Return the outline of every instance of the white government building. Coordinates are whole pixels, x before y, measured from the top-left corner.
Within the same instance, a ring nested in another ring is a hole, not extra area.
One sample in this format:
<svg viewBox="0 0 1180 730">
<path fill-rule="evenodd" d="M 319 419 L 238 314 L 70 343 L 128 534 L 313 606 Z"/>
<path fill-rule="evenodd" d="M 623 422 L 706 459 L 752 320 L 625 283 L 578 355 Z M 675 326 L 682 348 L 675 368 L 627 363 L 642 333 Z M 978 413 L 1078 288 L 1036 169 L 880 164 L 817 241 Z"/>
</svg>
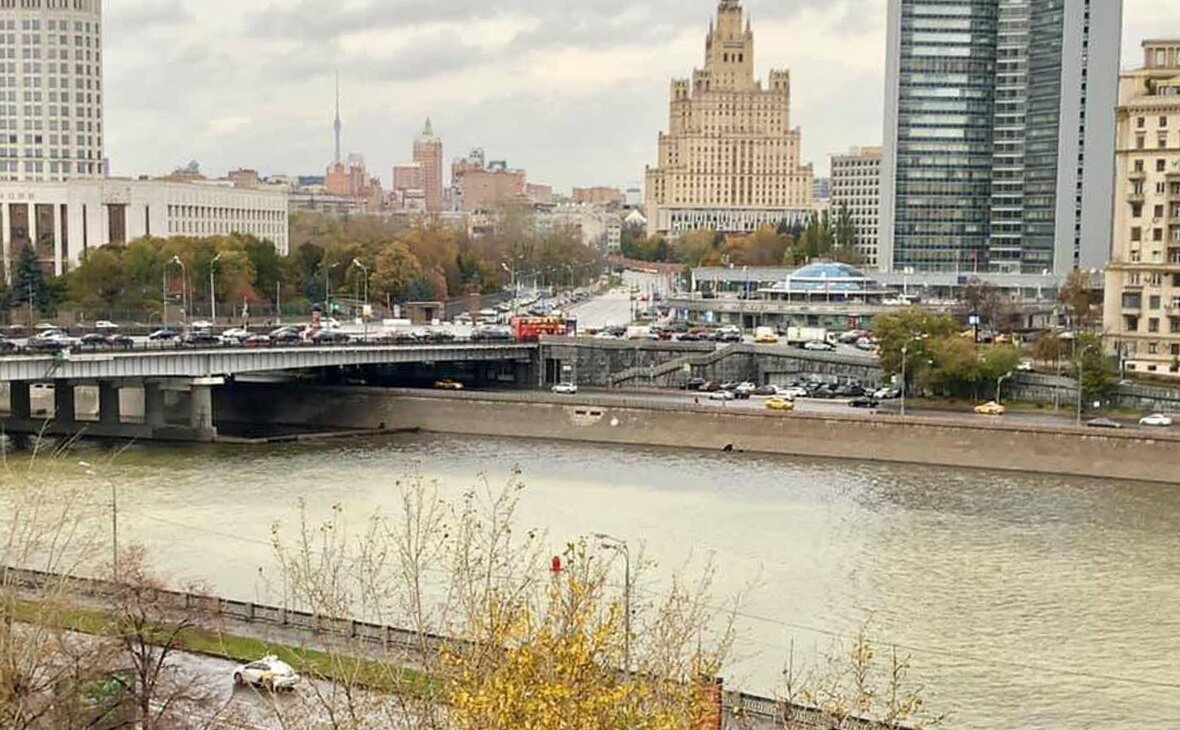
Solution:
<svg viewBox="0 0 1180 730">
<path fill-rule="evenodd" d="M 51 261 L 56 275 L 79 263 L 84 252 L 90 247 L 125 243 L 144 236 L 163 238 L 175 236 L 199 237 L 237 233 L 250 234 L 271 241 L 282 255 L 288 253 L 288 198 L 286 193 L 237 188 L 221 183 L 180 183 L 161 180 L 137 180 L 111 178 L 98 180 L 74 180 L 50 183 L 0 182 L 0 235 L 6 272 L 22 247 L 33 241 L 38 258 L 47 264 Z"/>
<path fill-rule="evenodd" d="M 235 233 L 252 234 L 271 241 L 283 255 L 288 251 L 288 198 L 284 192 L 236 188 L 223 181 L 188 183 L 163 180 L 110 178 L 104 153 L 101 0 L 0 0 L 0 245 L 5 278 L 11 280 L 13 262 L 25 246 L 32 245 L 45 268 L 59 274 L 79 262 L 87 248 L 127 242 L 139 237 L 204 236 Z"/>
</svg>

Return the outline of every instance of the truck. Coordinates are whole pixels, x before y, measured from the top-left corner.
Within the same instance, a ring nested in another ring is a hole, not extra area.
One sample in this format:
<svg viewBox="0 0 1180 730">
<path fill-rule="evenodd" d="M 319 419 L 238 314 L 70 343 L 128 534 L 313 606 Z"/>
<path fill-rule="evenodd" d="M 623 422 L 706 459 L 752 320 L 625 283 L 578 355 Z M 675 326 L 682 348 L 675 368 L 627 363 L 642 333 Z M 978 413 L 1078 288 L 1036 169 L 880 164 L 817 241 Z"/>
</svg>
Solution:
<svg viewBox="0 0 1180 730">
<path fill-rule="evenodd" d="M 787 344 L 800 345 L 815 341 L 829 342 L 829 333 L 825 328 L 819 327 L 795 327 L 793 326 L 786 329 L 785 337 Z"/>
</svg>

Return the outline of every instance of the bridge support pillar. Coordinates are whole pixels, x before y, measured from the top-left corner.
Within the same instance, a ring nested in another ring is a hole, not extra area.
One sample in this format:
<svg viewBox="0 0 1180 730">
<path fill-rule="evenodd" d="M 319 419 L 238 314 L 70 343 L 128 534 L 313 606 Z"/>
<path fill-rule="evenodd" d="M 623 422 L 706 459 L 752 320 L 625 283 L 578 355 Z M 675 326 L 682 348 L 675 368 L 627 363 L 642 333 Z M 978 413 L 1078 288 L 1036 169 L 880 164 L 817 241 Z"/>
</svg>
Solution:
<svg viewBox="0 0 1180 730">
<path fill-rule="evenodd" d="M 121 411 L 120 390 L 117 383 L 113 381 L 100 381 L 99 386 L 99 418 L 101 423 L 105 425 L 118 425 L 121 421 Z"/>
<path fill-rule="evenodd" d="M 161 383 L 147 382 L 144 385 L 144 423 L 153 428 L 161 428 L 167 425 L 164 393 Z"/>
<path fill-rule="evenodd" d="M 217 436 L 214 420 L 212 385 L 198 382 L 193 384 L 190 393 L 190 426 L 195 431 L 198 440 L 206 442 L 212 442 L 216 440 Z"/>
<path fill-rule="evenodd" d="M 15 420 L 31 420 L 31 390 L 30 383 L 25 381 L 15 381 L 9 383 L 9 416 Z"/>
<path fill-rule="evenodd" d="M 72 382 L 67 380 L 57 380 L 54 384 L 55 415 L 54 419 L 57 424 L 73 424 L 76 420 L 76 406 L 74 386 Z"/>
</svg>

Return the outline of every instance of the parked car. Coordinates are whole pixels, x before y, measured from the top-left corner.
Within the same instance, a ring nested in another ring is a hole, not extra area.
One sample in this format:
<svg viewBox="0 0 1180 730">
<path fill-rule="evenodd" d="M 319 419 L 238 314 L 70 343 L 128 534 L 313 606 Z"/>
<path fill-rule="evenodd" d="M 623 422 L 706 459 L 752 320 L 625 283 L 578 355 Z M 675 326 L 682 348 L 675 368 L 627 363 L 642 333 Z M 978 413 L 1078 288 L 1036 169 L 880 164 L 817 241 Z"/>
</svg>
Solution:
<svg viewBox="0 0 1180 730">
<path fill-rule="evenodd" d="M 732 391 L 724 390 L 717 390 L 709 394 L 709 399 L 713 401 L 731 401 L 736 399 L 735 395 Z"/>
<path fill-rule="evenodd" d="M 1139 421 L 1139 425 L 1149 427 L 1172 427 L 1174 424 L 1172 417 L 1162 414 L 1153 414 L 1143 418 Z"/>
<path fill-rule="evenodd" d="M 1019 372 L 1031 373 L 1035 371 L 1035 366 L 1033 361 L 1027 360 L 1023 360 L 1017 365 L 1016 370 Z"/>
<path fill-rule="evenodd" d="M 793 411 L 795 407 L 794 403 L 790 400 L 778 397 L 774 397 L 766 400 L 766 408 L 770 410 L 784 412 Z"/>
<path fill-rule="evenodd" d="M 564 382 L 556 385 L 551 389 L 554 394 L 565 395 L 576 395 L 578 392 L 578 387 L 575 383 Z"/>
<path fill-rule="evenodd" d="M 815 340 L 804 343 L 803 348 L 804 350 L 813 351 L 832 351 L 836 349 L 835 345 L 832 344 L 825 341 L 818 340 Z"/>
<path fill-rule="evenodd" d="M 1007 409 L 1002 405 L 992 401 L 976 407 L 974 413 L 987 416 L 1003 416 Z"/>
<path fill-rule="evenodd" d="M 765 385 L 757 388 L 753 391 L 753 396 L 764 397 L 778 397 L 778 388 L 772 385 Z"/>
<path fill-rule="evenodd" d="M 148 335 L 148 340 L 152 342 L 166 342 L 175 340 L 178 336 L 177 332 L 169 328 L 161 328 Z"/>
<path fill-rule="evenodd" d="M 258 661 L 236 667 L 232 676 L 235 685 L 262 688 L 270 691 L 293 690 L 299 683 L 301 679 L 291 666 L 281 661 L 275 656 L 267 656 Z"/>
<path fill-rule="evenodd" d="M 710 393 L 716 392 L 722 389 L 721 384 L 716 381 L 707 381 L 699 389 L 701 392 Z"/>
<path fill-rule="evenodd" d="M 901 390 L 897 388 L 888 387 L 886 388 L 882 388 L 873 393 L 873 397 L 879 400 L 893 400 L 901 398 Z"/>
<path fill-rule="evenodd" d="M 685 390 L 694 391 L 700 391 L 707 381 L 701 378 L 690 378 L 685 385 Z"/>
<path fill-rule="evenodd" d="M 757 389 L 757 385 L 747 381 L 738 384 L 734 389 L 736 394 L 752 395 Z"/>
<path fill-rule="evenodd" d="M 875 352 L 876 346 L 871 339 L 863 337 L 856 341 L 855 345 L 858 350 L 869 352 Z"/>
<path fill-rule="evenodd" d="M 852 399 L 849 403 L 850 407 L 860 409 L 876 409 L 880 407 L 880 402 L 874 398 L 866 396 L 863 396 Z"/>
<path fill-rule="evenodd" d="M 1116 430 L 1120 430 L 1123 428 L 1122 424 L 1107 418 L 1097 418 L 1087 422 L 1087 427 L 1094 428 Z"/>
<path fill-rule="evenodd" d="M 434 388 L 441 390 L 458 391 L 464 389 L 464 385 L 462 383 L 449 379 L 445 379 L 434 382 Z"/>
<path fill-rule="evenodd" d="M 808 392 L 805 388 L 797 386 L 791 386 L 787 387 L 776 387 L 776 393 L 778 397 L 785 398 L 789 400 L 794 400 L 798 398 L 806 397 Z"/>
</svg>

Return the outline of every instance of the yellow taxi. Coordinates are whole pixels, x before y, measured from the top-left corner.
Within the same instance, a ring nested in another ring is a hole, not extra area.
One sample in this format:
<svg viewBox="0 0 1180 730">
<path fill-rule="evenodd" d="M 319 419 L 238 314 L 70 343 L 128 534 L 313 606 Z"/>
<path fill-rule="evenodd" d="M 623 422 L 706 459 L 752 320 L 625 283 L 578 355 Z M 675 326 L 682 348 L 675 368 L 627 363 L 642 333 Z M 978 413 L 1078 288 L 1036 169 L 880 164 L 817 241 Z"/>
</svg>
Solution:
<svg viewBox="0 0 1180 730">
<path fill-rule="evenodd" d="M 977 415 L 992 416 L 1002 416 L 1005 414 L 1006 410 L 1004 406 L 993 401 L 976 407 L 974 411 Z"/>
<path fill-rule="evenodd" d="M 795 406 L 793 402 L 784 398 L 778 397 L 772 397 L 766 401 L 766 408 L 773 411 L 786 412 L 790 412 L 794 410 Z"/>
</svg>

